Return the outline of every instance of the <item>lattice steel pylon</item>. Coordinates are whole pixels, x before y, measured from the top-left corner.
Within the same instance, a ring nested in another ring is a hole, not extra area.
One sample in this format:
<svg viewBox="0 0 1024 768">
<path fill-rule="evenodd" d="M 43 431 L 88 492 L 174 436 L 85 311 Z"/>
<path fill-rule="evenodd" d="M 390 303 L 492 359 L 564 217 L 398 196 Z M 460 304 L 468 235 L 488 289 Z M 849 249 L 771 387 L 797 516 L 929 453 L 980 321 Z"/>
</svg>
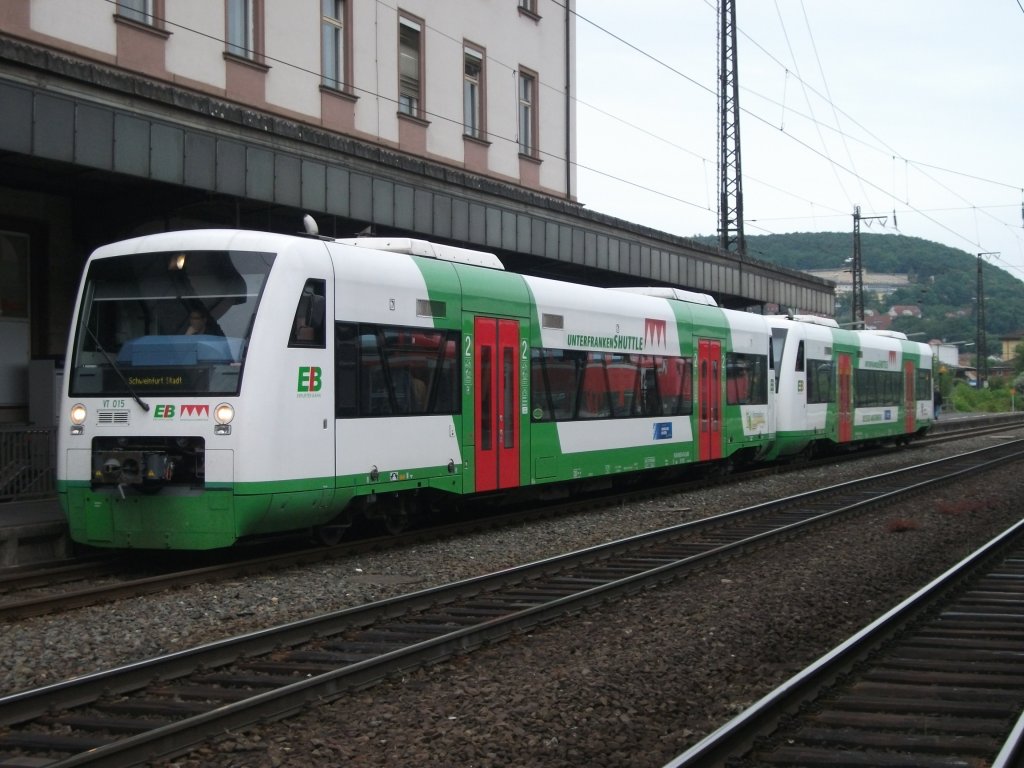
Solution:
<svg viewBox="0 0 1024 768">
<path fill-rule="evenodd" d="M 977 258 L 976 317 L 977 336 L 976 341 L 976 384 L 979 389 L 984 387 L 987 376 L 987 344 L 983 274 L 983 260 L 984 254 L 979 253 Z"/>
<path fill-rule="evenodd" d="M 860 235 L 861 208 L 856 204 L 853 216 L 853 253 L 851 262 L 852 282 L 852 292 L 851 296 L 852 308 L 852 329 L 863 329 L 865 314 L 863 276 L 863 266 Z"/>
<path fill-rule="evenodd" d="M 983 265 L 986 257 L 999 257 L 1001 252 L 983 252 L 977 254 L 976 321 L 977 326 L 976 349 L 976 384 L 979 389 L 985 387 L 988 379 L 988 353 L 985 308 Z"/>
<path fill-rule="evenodd" d="M 738 90 L 737 31 L 735 20 L 735 0 L 719 0 L 719 244 L 721 249 L 742 255 L 746 253 L 743 223 L 743 204 L 740 129 L 740 112 Z"/>
</svg>

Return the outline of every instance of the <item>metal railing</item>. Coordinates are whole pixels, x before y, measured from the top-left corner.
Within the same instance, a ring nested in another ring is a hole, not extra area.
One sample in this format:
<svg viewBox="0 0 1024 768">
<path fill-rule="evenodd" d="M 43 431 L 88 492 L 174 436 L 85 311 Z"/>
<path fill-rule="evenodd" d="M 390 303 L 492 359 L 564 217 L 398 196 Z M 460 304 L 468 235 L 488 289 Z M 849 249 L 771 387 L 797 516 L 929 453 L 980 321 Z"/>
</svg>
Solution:
<svg viewBox="0 0 1024 768">
<path fill-rule="evenodd" d="M 40 428 L 21 426 L 0 426 L 0 503 L 22 500 L 55 496 L 55 431 L 50 428 Z"/>
</svg>

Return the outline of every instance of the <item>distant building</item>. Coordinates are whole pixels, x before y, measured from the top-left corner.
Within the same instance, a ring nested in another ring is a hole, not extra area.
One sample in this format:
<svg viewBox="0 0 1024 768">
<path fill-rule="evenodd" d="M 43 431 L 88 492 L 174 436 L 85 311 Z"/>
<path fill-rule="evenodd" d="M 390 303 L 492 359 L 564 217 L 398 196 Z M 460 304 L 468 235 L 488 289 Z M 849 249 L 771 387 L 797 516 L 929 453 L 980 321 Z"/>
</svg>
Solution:
<svg viewBox="0 0 1024 768">
<path fill-rule="evenodd" d="M 909 287 L 910 283 L 907 275 L 876 273 L 865 271 L 863 277 L 865 294 L 870 294 L 881 299 L 901 288 Z M 830 269 L 826 270 L 803 270 L 808 274 L 835 282 L 837 295 L 852 293 L 852 276 L 849 269 Z"/>
<path fill-rule="evenodd" d="M 910 317 L 921 318 L 923 314 L 921 308 L 916 305 L 894 305 L 888 309 L 887 313 L 891 318 L 904 317 Z"/>
<path fill-rule="evenodd" d="M 1000 339 L 1002 352 L 1001 353 L 1002 359 L 1009 362 L 1014 359 L 1017 346 L 1024 341 L 1024 330 L 1022 330 L 1001 336 Z"/>
<path fill-rule="evenodd" d="M 938 340 L 932 340 L 929 343 L 932 348 L 934 357 L 938 360 L 939 364 L 954 369 L 965 367 L 962 361 L 963 356 L 960 355 L 958 345 L 942 342 Z"/>
<path fill-rule="evenodd" d="M 870 330 L 890 330 L 892 323 L 892 318 L 887 314 L 881 314 L 874 310 L 870 309 L 866 309 L 864 315 L 865 329 Z"/>
</svg>

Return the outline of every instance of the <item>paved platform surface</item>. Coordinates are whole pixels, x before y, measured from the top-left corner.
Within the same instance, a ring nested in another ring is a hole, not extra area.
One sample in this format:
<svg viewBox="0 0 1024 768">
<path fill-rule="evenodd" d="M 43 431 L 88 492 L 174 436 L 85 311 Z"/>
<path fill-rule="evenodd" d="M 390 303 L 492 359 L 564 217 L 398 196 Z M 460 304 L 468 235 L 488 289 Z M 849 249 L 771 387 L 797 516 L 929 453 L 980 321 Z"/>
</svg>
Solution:
<svg viewBox="0 0 1024 768">
<path fill-rule="evenodd" d="M 16 566 L 67 558 L 72 550 L 65 517 L 55 498 L 0 503 L 0 568 Z"/>
<path fill-rule="evenodd" d="M 65 521 L 64 514 L 55 498 L 37 500 L 19 501 L 0 503 L 0 528 L 57 521 L 62 523 Z"/>
</svg>

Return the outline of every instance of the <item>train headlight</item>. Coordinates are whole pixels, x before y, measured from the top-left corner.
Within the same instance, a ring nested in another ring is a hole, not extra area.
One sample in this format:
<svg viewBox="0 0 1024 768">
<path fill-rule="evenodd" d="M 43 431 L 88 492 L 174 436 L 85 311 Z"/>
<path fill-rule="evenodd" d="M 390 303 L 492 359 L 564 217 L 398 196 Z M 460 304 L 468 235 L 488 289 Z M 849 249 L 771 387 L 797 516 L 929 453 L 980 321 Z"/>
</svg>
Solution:
<svg viewBox="0 0 1024 768">
<path fill-rule="evenodd" d="M 214 432 L 215 435 L 227 435 L 231 434 L 231 428 L 230 423 L 234 416 L 234 408 L 230 404 L 222 403 L 217 406 L 214 410 L 214 417 L 215 421 Z"/>
<path fill-rule="evenodd" d="M 73 425 L 83 425 L 87 416 L 87 408 L 81 403 L 73 405 L 70 411 L 70 418 Z"/>
<path fill-rule="evenodd" d="M 72 406 L 70 410 L 70 420 L 72 424 L 71 433 L 75 435 L 83 434 L 84 428 L 84 423 L 87 417 L 87 410 L 85 406 L 79 403 Z"/>
<path fill-rule="evenodd" d="M 227 403 L 217 405 L 214 411 L 214 418 L 217 424 L 228 424 L 233 420 L 234 414 L 234 410 L 233 406 Z"/>
</svg>

